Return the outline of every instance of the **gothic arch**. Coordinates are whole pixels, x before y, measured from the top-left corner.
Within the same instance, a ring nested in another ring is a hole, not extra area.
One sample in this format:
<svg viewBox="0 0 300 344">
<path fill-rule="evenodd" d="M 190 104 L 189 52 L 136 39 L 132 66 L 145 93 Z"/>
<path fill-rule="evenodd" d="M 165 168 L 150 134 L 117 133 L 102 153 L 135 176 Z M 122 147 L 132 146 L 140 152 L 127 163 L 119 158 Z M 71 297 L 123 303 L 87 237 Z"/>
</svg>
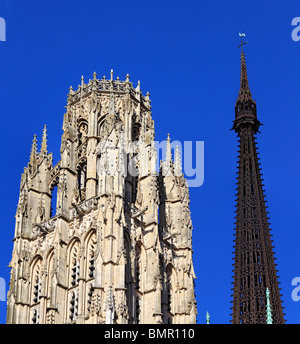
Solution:
<svg viewBox="0 0 300 344">
<path fill-rule="evenodd" d="M 85 306 L 85 310 L 89 315 L 92 310 L 92 304 L 94 297 L 95 274 L 96 270 L 96 262 L 97 236 L 95 228 L 91 228 L 88 232 L 84 237 L 84 241 L 83 242 L 85 250 L 85 262 L 84 266 L 85 272 L 84 270 L 85 281 L 84 285 L 85 290 L 84 294 L 85 302 L 84 301 Z"/>
<path fill-rule="evenodd" d="M 47 258 L 45 258 L 47 263 L 47 267 L 48 277 L 50 276 L 51 272 L 52 268 L 53 270 L 53 266 L 52 266 L 54 261 L 55 251 L 53 247 L 52 248 L 51 247 L 45 256 Z"/>
<path fill-rule="evenodd" d="M 95 258 L 96 252 L 97 238 L 96 231 L 95 229 L 91 229 L 88 233 L 85 238 L 85 243 L 86 263 L 86 278 L 87 280 L 91 279 L 95 277 Z"/>
<path fill-rule="evenodd" d="M 99 117 L 97 124 L 97 135 L 100 136 L 101 128 L 104 123 L 106 115 L 101 115 L 103 116 Z"/>
<path fill-rule="evenodd" d="M 68 269 L 67 284 L 68 290 L 66 296 L 67 300 L 66 305 L 66 317 L 67 322 L 72 322 L 76 321 L 76 318 L 78 314 L 79 287 L 79 276 L 81 267 L 80 265 L 81 247 L 81 243 L 78 237 L 74 236 L 70 241 L 67 248 L 67 265 Z"/>
<path fill-rule="evenodd" d="M 87 248 L 87 244 L 90 239 L 90 237 L 95 233 L 96 235 L 96 230 L 95 226 L 91 224 L 91 227 L 90 225 L 88 232 L 87 230 L 87 234 L 86 232 L 84 236 L 85 247 Z"/>
<path fill-rule="evenodd" d="M 30 270 L 31 274 L 32 274 L 34 267 L 37 263 L 39 260 L 43 261 L 43 259 L 41 255 L 42 254 L 35 254 L 31 260 L 30 265 Z"/>
<path fill-rule="evenodd" d="M 54 279 L 55 271 L 56 267 L 54 266 L 55 262 L 55 253 L 54 248 L 51 248 L 48 253 L 46 258 L 47 264 L 47 286 L 46 284 L 47 296 L 48 300 L 50 300 L 50 305 L 53 300 L 54 290 L 51 289 L 53 289 L 55 284 L 54 282 L 55 278 Z"/>
<path fill-rule="evenodd" d="M 67 254 L 67 264 L 69 268 L 68 270 L 69 274 L 68 279 L 68 287 L 71 288 L 77 285 L 78 283 L 79 272 L 80 266 L 80 254 L 81 254 L 80 250 L 81 246 L 80 239 L 77 237 L 73 237 L 69 243 L 68 245 Z"/>
<path fill-rule="evenodd" d="M 59 183 L 60 174 L 58 174 L 50 181 L 49 185 L 49 189 L 51 194 L 50 209 L 50 217 L 52 217 L 56 214 L 57 206 L 57 190 Z"/>
<path fill-rule="evenodd" d="M 42 283 L 42 268 L 43 260 L 41 256 L 40 255 L 36 255 L 32 260 L 30 268 L 30 286 L 29 291 L 30 289 L 29 299 L 30 305 L 28 322 L 31 323 L 39 323 L 40 305 L 40 298 Z"/>
<path fill-rule="evenodd" d="M 141 126 L 141 124 L 139 123 L 134 123 L 132 127 L 132 141 L 135 142 L 133 141 L 138 141 L 140 136 Z"/>
</svg>

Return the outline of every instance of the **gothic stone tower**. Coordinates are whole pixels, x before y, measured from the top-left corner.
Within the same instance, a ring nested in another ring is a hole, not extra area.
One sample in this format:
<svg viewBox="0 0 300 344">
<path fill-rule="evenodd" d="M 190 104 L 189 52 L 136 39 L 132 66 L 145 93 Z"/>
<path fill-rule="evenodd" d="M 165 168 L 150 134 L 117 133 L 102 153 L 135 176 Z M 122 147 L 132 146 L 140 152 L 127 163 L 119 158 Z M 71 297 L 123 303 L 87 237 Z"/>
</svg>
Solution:
<svg viewBox="0 0 300 344">
<path fill-rule="evenodd" d="M 273 323 L 284 323 L 284 317 L 277 273 L 269 225 L 267 208 L 265 201 L 260 165 L 258 156 L 255 136 L 261 123 L 257 119 L 256 103 L 253 101 L 249 87 L 246 67 L 245 56 L 242 45 L 241 60 L 241 74 L 240 89 L 235 108 L 235 119 L 233 127 L 239 138 L 239 153 L 237 187 L 236 224 L 234 272 L 232 323 L 253 324 L 267 322 L 266 301 L 266 289 L 270 290 L 270 301 Z"/>
<path fill-rule="evenodd" d="M 63 131 L 61 143 L 61 159 L 54 167 L 47 149 L 46 128 L 44 129 L 41 148 L 38 152 L 36 136 L 33 141 L 30 160 L 22 175 L 19 202 L 17 207 L 14 246 L 11 263 L 11 277 L 8 301 L 7 323 L 116 323 L 120 324 L 159 323 L 195 323 L 197 311 L 194 293 L 194 273 L 192 257 L 192 226 L 189 208 L 189 193 L 187 183 L 182 173 L 180 157 L 177 149 L 173 161 L 169 136 L 167 142 L 166 160 L 162 161 L 159 173 L 154 172 L 156 164 L 156 150 L 154 144 L 154 123 L 152 119 L 149 94 L 142 96 L 139 83 L 135 89 L 127 76 L 125 81 L 114 80 L 112 71 L 110 80 L 103 77 L 100 81 L 96 75 L 86 84 L 82 78 L 81 84 L 75 92 L 71 87 L 63 122 Z M 51 201 L 56 198 L 56 212 L 51 212 Z"/>
</svg>

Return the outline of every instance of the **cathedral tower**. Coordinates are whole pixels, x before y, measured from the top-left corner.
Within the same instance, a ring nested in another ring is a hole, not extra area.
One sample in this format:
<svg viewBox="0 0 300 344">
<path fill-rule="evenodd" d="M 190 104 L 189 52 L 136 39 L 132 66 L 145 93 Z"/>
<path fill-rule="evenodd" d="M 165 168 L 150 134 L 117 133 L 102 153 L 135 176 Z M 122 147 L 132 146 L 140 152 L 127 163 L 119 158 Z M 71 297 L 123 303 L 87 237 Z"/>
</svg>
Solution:
<svg viewBox="0 0 300 344">
<path fill-rule="evenodd" d="M 242 42 L 240 88 L 235 107 L 235 119 L 233 127 L 239 138 L 239 152 L 237 186 L 236 223 L 234 269 L 232 323 L 252 324 L 261 323 L 267 323 L 266 301 L 266 289 L 269 293 L 272 312 L 273 323 L 284 323 L 284 317 L 277 273 L 269 225 L 267 208 L 263 188 L 263 182 L 257 150 L 256 135 L 261 124 L 257 118 L 256 104 L 253 100 L 248 83 L 245 55 Z"/>
<path fill-rule="evenodd" d="M 161 162 L 160 171 L 156 172 L 156 151 L 154 143 L 154 123 L 152 119 L 150 94 L 142 95 L 140 84 L 134 89 L 128 74 L 125 81 L 114 79 L 112 70 L 109 78 L 98 79 L 96 73 L 86 84 L 83 77 L 77 90 L 70 89 L 63 121 L 63 132 L 61 140 L 61 160 L 54 166 L 47 145 L 47 131 L 44 127 L 41 147 L 38 151 L 36 135 L 33 141 L 29 163 L 22 174 L 11 265 L 11 276 L 8 301 L 7 323 L 116 323 L 120 324 L 165 323 L 195 323 L 197 311 L 194 293 L 194 273 L 192 255 L 192 226 L 189 207 L 189 193 L 187 183 L 182 173 L 179 150 L 175 150 L 173 160 L 170 141 L 168 136 L 166 160 Z"/>
</svg>

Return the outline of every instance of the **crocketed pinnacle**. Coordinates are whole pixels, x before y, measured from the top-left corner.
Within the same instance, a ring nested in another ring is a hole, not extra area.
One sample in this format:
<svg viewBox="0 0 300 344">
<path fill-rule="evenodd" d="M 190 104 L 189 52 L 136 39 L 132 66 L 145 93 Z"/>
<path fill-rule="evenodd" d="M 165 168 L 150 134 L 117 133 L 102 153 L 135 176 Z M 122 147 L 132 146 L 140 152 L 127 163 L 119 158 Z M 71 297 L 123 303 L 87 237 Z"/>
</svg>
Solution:
<svg viewBox="0 0 300 344">
<path fill-rule="evenodd" d="M 31 166 L 35 165 L 37 157 L 37 139 L 35 134 L 34 137 L 32 144 L 30 158 L 30 164 Z"/>
<path fill-rule="evenodd" d="M 47 129 L 45 124 L 44 126 L 42 140 L 41 149 L 41 153 L 46 153 L 47 155 Z"/>
<path fill-rule="evenodd" d="M 182 163 L 179 149 L 178 144 L 175 149 L 174 165 L 175 173 L 176 176 L 180 176 L 182 173 Z"/>
<path fill-rule="evenodd" d="M 172 161 L 172 157 L 171 146 L 169 133 L 167 137 L 166 153 L 166 161 L 167 163 L 171 163 Z"/>
<path fill-rule="evenodd" d="M 161 163 L 160 167 L 164 176 L 166 176 L 171 170 L 173 165 L 172 152 L 170 135 L 168 134 L 166 142 L 166 151 L 165 160 L 163 161 L 161 161 Z"/>
</svg>

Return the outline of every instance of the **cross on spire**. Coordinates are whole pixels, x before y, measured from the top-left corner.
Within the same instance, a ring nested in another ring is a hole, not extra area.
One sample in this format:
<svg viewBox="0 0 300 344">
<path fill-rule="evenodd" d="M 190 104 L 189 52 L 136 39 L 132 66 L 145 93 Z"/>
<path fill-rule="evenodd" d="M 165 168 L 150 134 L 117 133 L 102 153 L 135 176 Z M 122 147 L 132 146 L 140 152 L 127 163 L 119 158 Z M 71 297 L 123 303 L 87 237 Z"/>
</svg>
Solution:
<svg viewBox="0 0 300 344">
<path fill-rule="evenodd" d="M 239 138 L 236 204 L 234 252 L 235 256 L 234 260 L 233 303 L 232 324 L 247 324 L 270 323 L 282 324 L 285 322 L 276 267 L 269 225 L 269 215 L 267 209 L 257 148 L 256 135 L 261 124 L 257 118 L 256 104 L 252 98 L 248 82 L 245 54 L 242 49 L 241 54 L 241 74 L 239 95 L 235 107 L 235 119 L 233 127 Z M 242 48 L 244 34 L 240 34 Z M 270 286 L 270 290 L 265 290 L 266 286 Z"/>
<path fill-rule="evenodd" d="M 243 33 L 238 33 L 241 38 L 241 42 L 239 46 L 237 47 L 241 47 L 240 68 L 240 88 L 239 92 L 238 101 L 245 102 L 246 102 L 253 99 L 252 98 L 251 92 L 249 86 L 248 80 L 246 63 L 245 54 L 243 50 L 243 47 L 247 42 L 243 40 L 246 35 Z"/>
<path fill-rule="evenodd" d="M 246 36 L 245 33 L 239 33 L 240 38 L 241 36 L 241 42 L 239 46 L 238 44 L 238 48 L 242 47 L 241 48 L 242 52 L 243 51 L 243 47 L 247 42 L 246 40 L 244 43 L 243 38 L 244 37 Z"/>
</svg>

